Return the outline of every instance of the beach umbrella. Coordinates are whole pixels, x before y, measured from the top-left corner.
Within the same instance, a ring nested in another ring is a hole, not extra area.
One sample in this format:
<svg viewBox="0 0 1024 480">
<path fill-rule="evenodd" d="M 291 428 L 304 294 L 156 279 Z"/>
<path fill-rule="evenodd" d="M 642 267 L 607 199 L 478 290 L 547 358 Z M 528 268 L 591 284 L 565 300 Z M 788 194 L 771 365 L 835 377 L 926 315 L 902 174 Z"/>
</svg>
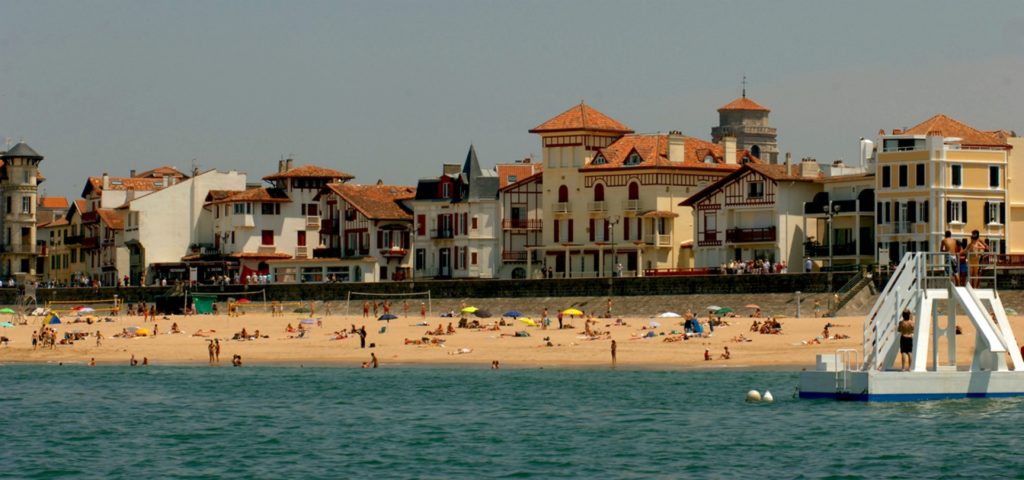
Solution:
<svg viewBox="0 0 1024 480">
<path fill-rule="evenodd" d="M 650 321 L 649 324 L 649 326 L 653 328 L 657 328 L 661 327 L 661 326 L 660 322 L 654 321 Z"/>
<path fill-rule="evenodd" d="M 87 307 L 80 305 L 79 306 L 73 307 L 72 310 L 78 311 Z"/>
<path fill-rule="evenodd" d="M 15 326 L 10 322 L 2 322 L 1 324 L 0 322 L 0 327 L 6 328 L 10 328 Z"/>
<path fill-rule="evenodd" d="M 387 313 L 382 315 L 377 319 L 380 321 L 388 321 L 399 318 L 397 316 L 390 313 Z"/>
<path fill-rule="evenodd" d="M 306 318 L 308 319 L 303 319 L 299 322 L 302 324 L 307 324 L 307 325 L 316 323 L 316 320 L 312 318 Z"/>
<path fill-rule="evenodd" d="M 526 317 L 520 317 L 517 319 L 521 322 L 525 323 L 526 325 L 536 327 L 536 323 L 532 320 Z"/>
<path fill-rule="evenodd" d="M 16 313 L 13 309 L 5 307 L 6 308 L 0 309 L 0 314 L 14 314 Z"/>
<path fill-rule="evenodd" d="M 719 309 L 714 312 L 717 315 L 721 315 L 732 312 L 733 310 L 734 309 L 728 307 L 724 307 Z"/>
<path fill-rule="evenodd" d="M 762 308 L 758 305 L 756 304 L 749 304 L 745 305 L 745 308 L 754 309 L 758 309 Z"/>
<path fill-rule="evenodd" d="M 503 316 L 506 317 L 516 318 L 524 316 L 523 315 L 523 314 L 517 311 L 513 310 L 504 313 Z"/>
<path fill-rule="evenodd" d="M 251 302 L 248 298 L 243 298 L 239 300 L 238 299 L 237 303 L 242 304 L 247 304 Z"/>
<path fill-rule="evenodd" d="M 151 335 L 150 329 L 146 328 L 139 328 L 133 333 L 137 336 L 147 336 Z"/>
<path fill-rule="evenodd" d="M 707 309 L 707 310 L 712 312 L 720 310 L 722 307 L 715 305 L 711 305 L 705 308 Z"/>
<path fill-rule="evenodd" d="M 469 307 L 462 308 L 461 312 L 464 313 L 470 313 L 470 314 L 474 313 L 478 310 L 480 310 L 478 308 L 473 306 L 469 306 Z"/>
<path fill-rule="evenodd" d="M 562 311 L 563 315 L 576 316 L 582 316 L 583 312 L 577 309 L 573 308 L 572 308 L 567 309 Z"/>
<path fill-rule="evenodd" d="M 137 332 L 140 328 L 141 327 L 135 326 L 130 326 L 125 329 L 126 330 L 129 332 L 133 333 Z"/>
<path fill-rule="evenodd" d="M 90 307 L 85 307 L 78 309 L 79 314 L 80 313 L 84 313 L 95 312 L 95 309 Z"/>
<path fill-rule="evenodd" d="M 680 318 L 681 316 L 680 314 L 673 312 L 665 312 L 663 313 L 658 315 L 659 318 Z"/>
<path fill-rule="evenodd" d="M 476 316 L 480 318 L 490 318 L 492 315 L 489 311 L 485 310 L 478 310 L 473 314 Z"/>
<path fill-rule="evenodd" d="M 50 324 L 61 324 L 61 320 L 59 318 L 56 314 L 51 314 L 47 323 Z"/>
</svg>

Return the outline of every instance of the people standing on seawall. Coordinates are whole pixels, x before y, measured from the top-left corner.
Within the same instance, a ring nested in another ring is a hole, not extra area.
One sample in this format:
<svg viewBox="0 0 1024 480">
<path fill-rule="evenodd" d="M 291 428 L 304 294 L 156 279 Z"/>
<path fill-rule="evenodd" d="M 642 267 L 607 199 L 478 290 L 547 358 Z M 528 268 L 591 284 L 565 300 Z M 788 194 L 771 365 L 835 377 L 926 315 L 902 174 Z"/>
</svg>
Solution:
<svg viewBox="0 0 1024 480">
<path fill-rule="evenodd" d="M 902 311 L 902 319 L 899 323 L 897 329 L 900 334 L 900 343 L 901 371 L 909 371 L 912 364 L 912 360 L 911 356 L 913 349 L 913 343 L 914 321 L 909 310 Z"/>
</svg>

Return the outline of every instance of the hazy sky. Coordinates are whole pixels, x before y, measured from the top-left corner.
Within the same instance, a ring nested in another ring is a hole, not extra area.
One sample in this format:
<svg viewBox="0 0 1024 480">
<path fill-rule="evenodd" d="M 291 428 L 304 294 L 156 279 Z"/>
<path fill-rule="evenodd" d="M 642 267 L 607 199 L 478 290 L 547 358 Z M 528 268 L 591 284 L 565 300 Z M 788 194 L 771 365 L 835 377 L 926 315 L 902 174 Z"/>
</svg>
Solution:
<svg viewBox="0 0 1024 480">
<path fill-rule="evenodd" d="M 100 2 L 0 1 L 0 137 L 23 138 L 43 155 L 46 194 L 78 198 L 87 175 L 121 175 L 166 164 L 187 170 L 194 158 L 201 168 L 240 169 L 255 179 L 272 172 L 282 155 L 293 153 L 297 162 L 333 167 L 356 175 L 356 182 L 414 184 L 417 178 L 440 175 L 442 163 L 461 162 L 471 141 L 485 166 L 540 154 L 539 139 L 526 131 L 582 100 L 643 133 L 676 130 L 708 139 L 720 106 L 740 95 L 740 77 L 748 75 L 748 96 L 772 109 L 771 122 L 779 131 L 780 150 L 825 161 L 854 158 L 860 136 L 875 137 L 879 128 L 908 127 L 940 111 L 984 129 L 1023 130 L 1024 2 L 772 2 L 424 1 L 312 2 L 308 1 Z"/>
</svg>

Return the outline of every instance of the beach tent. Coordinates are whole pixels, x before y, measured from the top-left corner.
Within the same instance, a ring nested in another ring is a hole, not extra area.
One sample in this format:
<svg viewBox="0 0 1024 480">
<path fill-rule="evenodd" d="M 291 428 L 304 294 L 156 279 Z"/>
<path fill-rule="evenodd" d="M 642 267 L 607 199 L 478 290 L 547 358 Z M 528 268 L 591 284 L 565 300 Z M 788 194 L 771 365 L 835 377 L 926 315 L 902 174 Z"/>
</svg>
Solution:
<svg viewBox="0 0 1024 480">
<path fill-rule="evenodd" d="M 54 313 L 51 313 L 51 314 L 47 321 L 48 324 L 60 324 L 62 323 L 58 316 Z"/>
<path fill-rule="evenodd" d="M 217 296 L 211 295 L 194 294 L 192 297 L 196 313 L 201 314 L 205 314 L 212 313 L 214 304 Z"/>
<path fill-rule="evenodd" d="M 526 317 L 519 317 L 518 319 L 519 321 L 524 323 L 527 325 L 535 327 L 537 326 L 535 322 L 533 320 Z"/>
</svg>

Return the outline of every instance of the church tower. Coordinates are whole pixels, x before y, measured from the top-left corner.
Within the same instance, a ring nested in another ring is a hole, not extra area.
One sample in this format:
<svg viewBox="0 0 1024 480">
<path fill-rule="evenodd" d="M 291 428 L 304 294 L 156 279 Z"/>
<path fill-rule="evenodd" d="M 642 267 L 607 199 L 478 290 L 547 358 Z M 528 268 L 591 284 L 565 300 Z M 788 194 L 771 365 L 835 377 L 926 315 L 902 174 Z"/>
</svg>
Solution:
<svg viewBox="0 0 1024 480">
<path fill-rule="evenodd" d="M 730 136 L 735 137 L 737 142 L 737 149 L 744 149 L 749 151 L 764 162 L 774 164 L 778 163 L 778 151 L 775 128 L 769 126 L 768 119 L 770 110 L 746 97 L 745 84 L 745 78 L 742 96 L 718 109 L 719 115 L 719 125 L 712 128 L 712 138 L 715 143 L 720 143 L 723 137 Z"/>
</svg>

